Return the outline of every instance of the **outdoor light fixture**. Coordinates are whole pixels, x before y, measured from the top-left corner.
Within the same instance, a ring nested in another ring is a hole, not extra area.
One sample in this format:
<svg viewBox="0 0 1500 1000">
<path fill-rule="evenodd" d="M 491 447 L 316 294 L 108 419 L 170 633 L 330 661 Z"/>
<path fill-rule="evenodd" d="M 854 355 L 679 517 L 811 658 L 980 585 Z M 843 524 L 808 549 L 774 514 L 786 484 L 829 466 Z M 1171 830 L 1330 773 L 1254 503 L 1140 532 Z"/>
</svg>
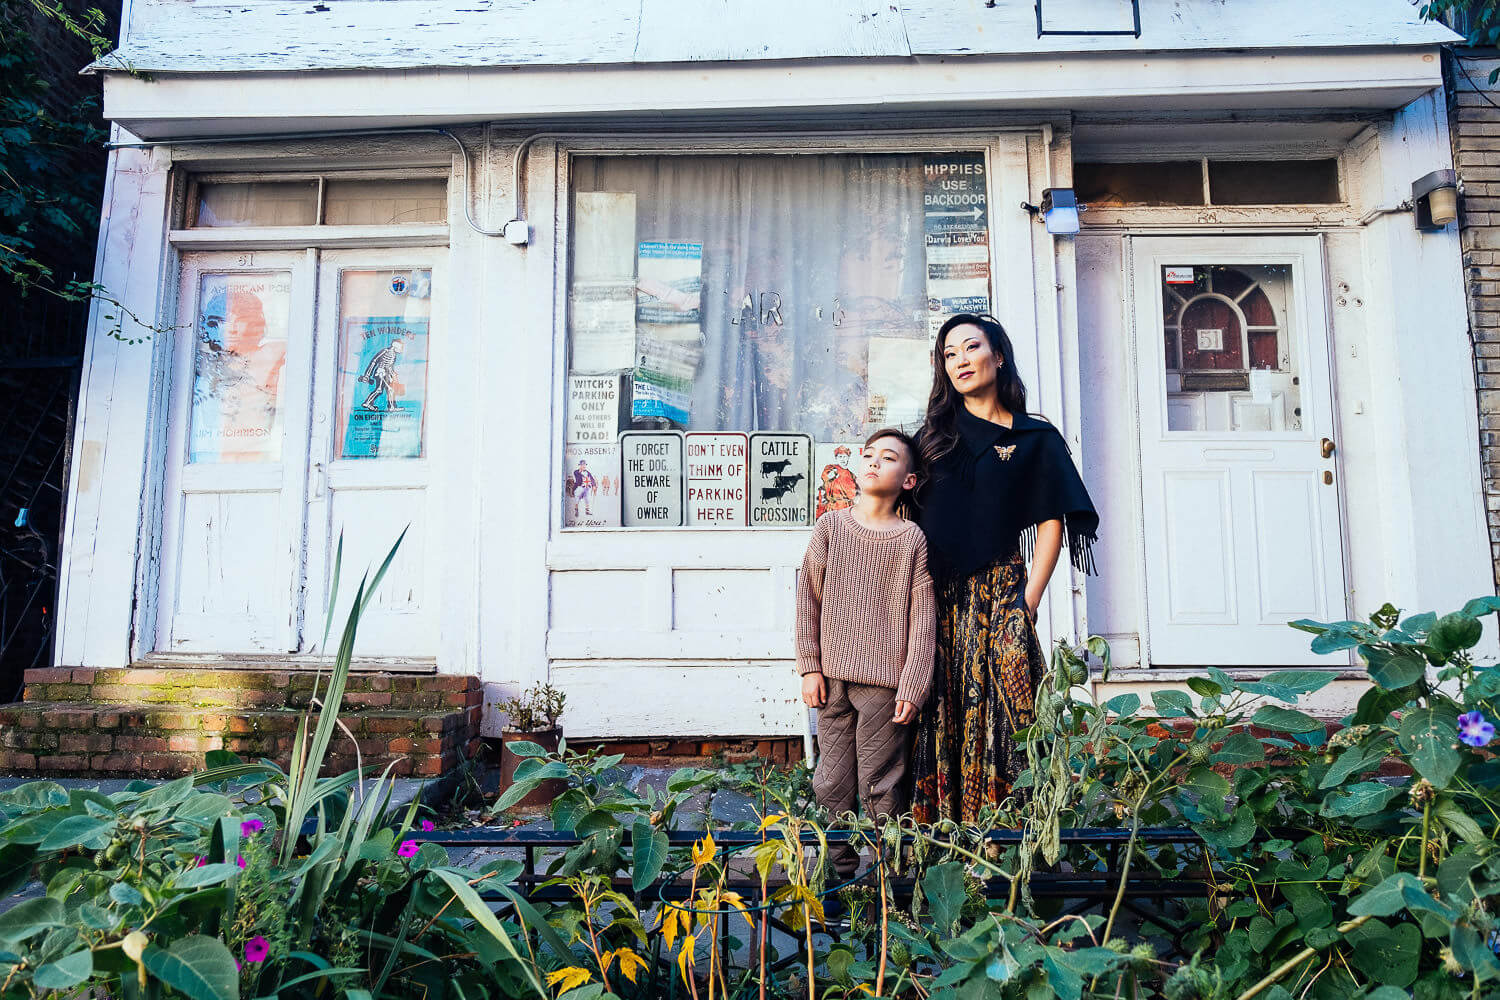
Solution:
<svg viewBox="0 0 1500 1000">
<path fill-rule="evenodd" d="M 1080 230 L 1079 213 L 1081 209 L 1077 202 L 1075 191 L 1069 188 L 1049 188 L 1042 191 L 1041 202 L 1039 206 L 1024 202 L 1020 206 L 1033 215 L 1040 215 L 1049 233 L 1056 236 L 1065 236 L 1076 235 Z"/>
<path fill-rule="evenodd" d="M 1458 193 L 1456 172 L 1451 169 L 1441 169 L 1430 172 L 1412 183 L 1412 206 L 1415 224 L 1420 231 L 1439 231 L 1457 218 L 1458 210 L 1457 205 Z"/>
</svg>

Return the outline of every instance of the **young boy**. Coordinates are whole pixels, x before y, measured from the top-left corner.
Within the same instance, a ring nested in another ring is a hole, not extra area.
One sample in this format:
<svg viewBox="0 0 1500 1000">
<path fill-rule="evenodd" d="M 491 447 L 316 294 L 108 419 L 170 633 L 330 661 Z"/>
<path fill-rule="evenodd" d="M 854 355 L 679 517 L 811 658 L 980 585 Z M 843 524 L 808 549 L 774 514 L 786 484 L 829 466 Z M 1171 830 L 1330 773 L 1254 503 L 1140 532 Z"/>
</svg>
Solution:
<svg viewBox="0 0 1500 1000">
<path fill-rule="evenodd" d="M 936 615 L 925 538 L 915 522 L 901 518 L 897 505 L 909 504 L 918 479 L 918 454 L 910 436 L 887 428 L 870 437 L 863 450 L 859 500 L 852 508 L 829 511 L 817 520 L 799 578 L 795 650 L 804 703 L 818 709 L 820 753 L 812 784 L 818 803 L 836 814 L 852 810 L 857 796 L 867 816 L 897 815 L 905 808 L 904 789 L 909 753 L 908 729 L 928 695 L 933 673 Z M 858 853 L 848 846 L 832 851 L 833 868 L 845 878 L 858 867 Z"/>
</svg>

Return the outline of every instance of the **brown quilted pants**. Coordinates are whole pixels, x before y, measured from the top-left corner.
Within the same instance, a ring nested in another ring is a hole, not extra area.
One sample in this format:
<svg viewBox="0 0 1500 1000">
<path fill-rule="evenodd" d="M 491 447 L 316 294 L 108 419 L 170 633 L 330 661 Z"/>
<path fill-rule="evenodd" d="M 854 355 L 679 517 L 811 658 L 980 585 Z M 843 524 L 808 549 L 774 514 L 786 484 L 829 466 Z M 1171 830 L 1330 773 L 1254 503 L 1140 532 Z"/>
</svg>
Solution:
<svg viewBox="0 0 1500 1000">
<path fill-rule="evenodd" d="M 909 756 L 909 726 L 892 723 L 896 692 L 889 688 L 828 679 L 826 705 L 818 710 L 819 757 L 812 782 L 817 803 L 835 814 L 852 811 L 858 798 L 867 817 L 896 816 L 905 808 L 904 794 Z M 858 853 L 852 846 L 832 847 L 830 856 L 834 869 L 846 879 L 858 868 Z"/>
</svg>

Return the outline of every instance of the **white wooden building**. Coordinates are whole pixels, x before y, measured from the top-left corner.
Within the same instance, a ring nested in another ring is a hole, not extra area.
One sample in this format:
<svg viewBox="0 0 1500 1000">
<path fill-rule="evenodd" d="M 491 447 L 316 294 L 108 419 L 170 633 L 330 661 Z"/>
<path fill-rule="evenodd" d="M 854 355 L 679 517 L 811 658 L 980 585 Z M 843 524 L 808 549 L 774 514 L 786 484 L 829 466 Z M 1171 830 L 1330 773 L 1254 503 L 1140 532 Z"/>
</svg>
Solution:
<svg viewBox="0 0 1500 1000">
<path fill-rule="evenodd" d="M 346 579 L 412 526 L 360 640 L 369 667 L 480 675 L 492 696 L 547 678 L 567 691 L 569 736 L 797 735 L 803 727 L 791 662 L 794 591 L 810 507 L 841 497 L 838 446 L 917 413 L 930 383 L 928 333 L 949 310 L 992 311 L 1014 336 L 1034 408 L 1063 428 L 1103 517 L 1096 578 L 1059 572 L 1040 617 L 1044 638 L 1100 633 L 1111 639 L 1123 680 L 1171 680 L 1185 667 L 1339 666 L 1282 623 L 1363 614 L 1385 601 L 1442 612 L 1493 588 L 1478 459 L 1474 377 L 1456 227 L 1420 231 L 1404 203 L 1422 176 L 1451 166 L 1439 48 L 1456 37 L 1399 0 L 1014 0 L 470 0 L 127 0 L 121 49 L 97 65 L 115 135 L 96 274 L 134 316 L 97 308 L 80 393 L 58 611 L 58 666 L 305 663 L 321 638 L 332 556 L 342 534 Z M 1053 235 L 1028 205 L 1070 187 L 1087 206 L 1078 235 Z"/>
</svg>

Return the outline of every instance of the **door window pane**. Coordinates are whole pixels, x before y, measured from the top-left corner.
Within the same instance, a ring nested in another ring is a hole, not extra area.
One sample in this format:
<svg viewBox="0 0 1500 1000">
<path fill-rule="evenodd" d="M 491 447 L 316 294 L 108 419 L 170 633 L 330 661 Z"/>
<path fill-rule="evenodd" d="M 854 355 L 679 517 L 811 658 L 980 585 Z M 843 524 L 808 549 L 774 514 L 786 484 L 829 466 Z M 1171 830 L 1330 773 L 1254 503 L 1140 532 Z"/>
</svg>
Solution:
<svg viewBox="0 0 1500 1000">
<path fill-rule="evenodd" d="M 1288 312 L 1294 275 L 1288 265 L 1175 265 L 1161 268 L 1163 358 L 1166 370 L 1168 430 L 1201 432 L 1302 431 L 1300 392 Z"/>
<path fill-rule="evenodd" d="M 338 413 L 336 459 L 414 458 L 422 456 L 432 284 L 431 269 L 422 268 L 343 270 L 339 277 Z"/>
<path fill-rule="evenodd" d="M 318 182 L 314 180 L 303 181 L 236 183 L 201 183 L 197 185 L 197 202 L 193 225 L 199 227 L 297 226 L 316 224 L 317 219 Z"/>
<path fill-rule="evenodd" d="M 931 346 L 937 327 L 954 312 L 987 312 L 991 306 L 986 161 L 980 152 L 924 155 L 581 156 L 573 161 L 567 431 L 564 477 L 572 474 L 587 445 L 589 468 L 614 469 L 619 457 L 605 454 L 624 430 L 809 434 L 817 456 L 844 447 L 854 454 L 869 430 L 885 425 L 919 426 L 932 383 Z M 751 510 L 736 524 L 756 524 L 755 505 L 821 480 L 819 470 L 752 456 L 747 486 Z"/>
<path fill-rule="evenodd" d="M 326 182 L 324 222 L 329 225 L 361 225 L 440 224 L 446 222 L 446 182 L 441 179 L 422 180 L 330 180 Z"/>
<path fill-rule="evenodd" d="M 278 462 L 282 454 L 282 413 L 281 386 L 286 357 L 290 308 L 290 272 L 205 274 L 200 277 L 194 359 L 194 376 L 188 461 L 192 462 Z"/>
</svg>

